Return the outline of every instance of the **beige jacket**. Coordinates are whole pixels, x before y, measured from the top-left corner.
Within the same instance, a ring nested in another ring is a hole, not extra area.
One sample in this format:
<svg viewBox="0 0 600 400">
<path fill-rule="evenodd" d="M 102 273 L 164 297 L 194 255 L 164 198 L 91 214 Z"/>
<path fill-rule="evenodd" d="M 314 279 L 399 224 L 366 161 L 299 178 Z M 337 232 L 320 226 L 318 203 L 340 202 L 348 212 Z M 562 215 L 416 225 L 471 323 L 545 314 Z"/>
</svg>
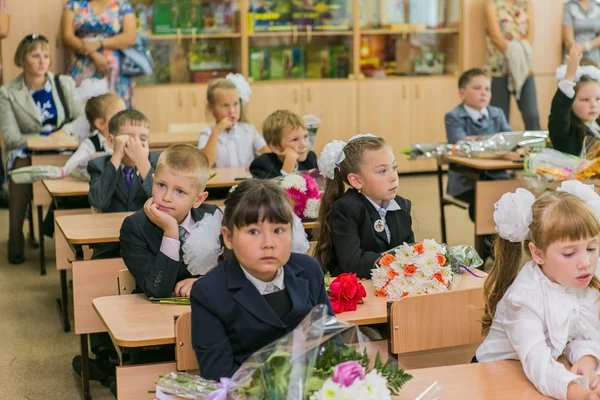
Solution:
<svg viewBox="0 0 600 400">
<path fill-rule="evenodd" d="M 0 129 L 5 145 L 5 151 L 9 151 L 26 146 L 26 137 L 39 136 L 42 129 L 41 117 L 30 93 L 25 84 L 23 74 L 20 75 L 0 89 Z M 69 76 L 61 75 L 59 79 L 73 121 L 84 115 L 84 105 L 78 101 L 75 95 L 75 81 Z M 65 119 L 65 111 L 55 86 L 54 73 L 47 72 L 47 76 L 52 85 L 52 95 L 57 111 L 57 126 L 61 126 Z M 73 122 L 61 127 L 66 132 L 73 135 L 72 128 Z"/>
</svg>

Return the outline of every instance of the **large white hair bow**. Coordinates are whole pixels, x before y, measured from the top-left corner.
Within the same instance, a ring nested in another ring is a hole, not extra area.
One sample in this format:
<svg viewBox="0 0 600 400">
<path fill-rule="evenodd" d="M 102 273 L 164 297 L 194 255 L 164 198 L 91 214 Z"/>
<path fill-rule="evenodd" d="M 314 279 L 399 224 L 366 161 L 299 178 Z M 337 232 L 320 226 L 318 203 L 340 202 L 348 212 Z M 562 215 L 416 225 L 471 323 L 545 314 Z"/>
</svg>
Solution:
<svg viewBox="0 0 600 400">
<path fill-rule="evenodd" d="M 333 180 L 335 169 L 345 160 L 346 156 L 343 150 L 348 143 L 360 137 L 376 137 L 375 135 L 369 133 L 365 134 L 359 134 L 352 137 L 346 142 L 339 140 L 334 140 L 326 145 L 321 152 L 318 162 L 318 168 L 322 176 Z"/>
<path fill-rule="evenodd" d="M 532 206 L 535 201 L 535 196 L 530 192 L 525 189 L 519 188 L 513 193 L 505 193 L 496 204 L 493 216 L 495 224 L 495 228 L 501 238 L 516 243 L 521 242 L 529 238 L 529 227 L 532 221 Z M 600 220 L 600 197 L 594 190 L 593 185 L 587 185 L 575 180 L 570 180 L 562 183 L 563 184 L 556 190 L 569 193 L 580 198 L 594 213 Z"/>
<path fill-rule="evenodd" d="M 230 73 L 226 75 L 226 79 L 231 82 L 235 85 L 238 93 L 238 95 L 244 105 L 248 103 L 251 95 L 252 91 L 248 82 L 243 75 L 238 73 L 234 74 L 235 73 Z"/>
<path fill-rule="evenodd" d="M 574 80 L 574 82 L 578 82 L 584 74 L 585 75 L 596 81 L 600 82 L 600 69 L 592 65 L 588 65 L 586 66 L 578 66 Z M 556 77 L 558 81 L 563 80 L 566 74 L 567 69 L 567 65 L 562 65 L 557 68 L 556 73 Z"/>
</svg>

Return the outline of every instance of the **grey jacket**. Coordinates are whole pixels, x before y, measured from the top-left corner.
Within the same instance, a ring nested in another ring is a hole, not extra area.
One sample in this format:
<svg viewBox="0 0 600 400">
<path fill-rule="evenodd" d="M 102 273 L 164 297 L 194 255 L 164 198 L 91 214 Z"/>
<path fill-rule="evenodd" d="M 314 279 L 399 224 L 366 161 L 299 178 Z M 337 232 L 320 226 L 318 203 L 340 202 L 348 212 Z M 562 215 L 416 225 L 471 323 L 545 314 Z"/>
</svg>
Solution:
<svg viewBox="0 0 600 400">
<path fill-rule="evenodd" d="M 453 144 L 469 136 L 480 135 L 489 135 L 501 132 L 509 132 L 513 130 L 509 126 L 503 111 L 499 108 L 491 106 L 486 107 L 490 117 L 480 122 L 473 121 L 462 103 L 445 115 L 445 125 L 448 143 Z M 471 190 L 475 187 L 473 179 L 454 171 L 448 171 L 448 178 L 447 193 L 452 196 L 456 196 Z M 484 171 L 482 178 L 490 180 L 501 180 L 510 178 L 506 171 Z"/>
<path fill-rule="evenodd" d="M 28 89 L 25 84 L 23 73 L 0 89 L 0 130 L 6 146 L 6 152 L 25 146 L 27 137 L 38 136 L 42 129 L 39 112 Z M 75 98 L 75 81 L 70 77 L 62 74 L 59 79 L 73 121 L 84 115 L 84 106 Z M 52 87 L 52 94 L 57 111 L 57 125 L 61 126 L 65 120 L 65 111 L 55 86 L 53 73 L 48 72 L 46 77 L 50 80 Z M 62 129 L 68 133 L 73 135 L 72 128 L 73 122 L 63 125 Z"/>
</svg>

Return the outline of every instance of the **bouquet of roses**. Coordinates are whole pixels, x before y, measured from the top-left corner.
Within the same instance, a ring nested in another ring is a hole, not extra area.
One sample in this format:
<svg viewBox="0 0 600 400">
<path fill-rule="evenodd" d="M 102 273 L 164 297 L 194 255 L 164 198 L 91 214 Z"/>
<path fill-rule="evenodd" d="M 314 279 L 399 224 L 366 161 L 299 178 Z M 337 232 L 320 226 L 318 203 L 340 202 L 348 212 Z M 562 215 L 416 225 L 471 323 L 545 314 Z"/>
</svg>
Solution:
<svg viewBox="0 0 600 400">
<path fill-rule="evenodd" d="M 290 200 L 295 214 L 301 219 L 312 219 L 317 218 L 322 194 L 316 181 L 313 177 L 308 174 L 290 174 L 283 177 L 279 180 L 280 185 Z"/>
<path fill-rule="evenodd" d="M 454 275 L 464 270 L 474 275 L 469 269 L 482 266 L 483 261 L 471 246 L 456 246 L 449 249 L 443 244 L 438 244 L 434 239 L 428 239 L 411 245 L 405 243 L 383 254 L 375 263 L 375 267 L 371 272 L 373 282 L 376 289 L 375 294 L 382 297 L 389 296 L 392 300 L 411 295 L 418 295 L 435 293 L 447 291 Z"/>
<path fill-rule="evenodd" d="M 358 280 L 355 273 L 343 273 L 330 282 L 327 291 L 329 295 L 329 299 L 333 310 L 336 314 L 348 311 L 352 311 L 356 310 L 358 305 L 366 295 L 366 291 L 363 285 Z"/>
<path fill-rule="evenodd" d="M 378 355 L 372 363 L 366 352 L 366 343 L 357 327 L 343 322 L 328 314 L 328 309 L 323 305 L 317 305 L 293 331 L 255 353 L 241 366 L 224 388 L 220 389 L 234 399 L 261 400 L 303 400 L 348 399 L 381 400 L 390 399 L 391 394 L 397 394 L 399 389 L 412 377 L 391 364 L 391 360 L 383 364 Z"/>
</svg>

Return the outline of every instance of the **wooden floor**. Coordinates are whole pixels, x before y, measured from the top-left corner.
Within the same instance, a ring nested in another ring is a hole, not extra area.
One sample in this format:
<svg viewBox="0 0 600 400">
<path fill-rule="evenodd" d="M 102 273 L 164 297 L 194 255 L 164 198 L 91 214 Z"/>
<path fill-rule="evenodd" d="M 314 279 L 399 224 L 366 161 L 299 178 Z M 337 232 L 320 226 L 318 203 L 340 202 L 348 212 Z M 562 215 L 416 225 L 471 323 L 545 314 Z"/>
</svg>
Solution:
<svg viewBox="0 0 600 400">
<path fill-rule="evenodd" d="M 56 301 L 59 294 L 59 278 L 55 269 L 53 240 L 46 240 L 46 255 L 48 274 L 42 278 L 39 274 L 38 251 L 28 247 L 26 251 L 26 262 L 16 267 L 7 263 L 6 247 L 8 226 L 8 212 L 0 209 L 0 226 L 4 227 L 0 232 L 0 330 L 3 348 L 0 352 L 0 399 L 25 400 L 78 400 L 80 396 L 71 367 L 71 359 L 79 353 L 79 339 L 72 333 L 63 333 L 59 322 Z M 435 175 L 401 177 L 399 194 L 412 201 L 413 228 L 417 239 L 434 238 L 440 241 L 439 210 Z M 473 244 L 473 228 L 466 211 L 453 207 L 447 207 L 448 240 L 450 244 Z M 95 400 L 108 400 L 113 398 L 109 391 L 96 382 L 92 382 L 92 395 Z"/>
</svg>

